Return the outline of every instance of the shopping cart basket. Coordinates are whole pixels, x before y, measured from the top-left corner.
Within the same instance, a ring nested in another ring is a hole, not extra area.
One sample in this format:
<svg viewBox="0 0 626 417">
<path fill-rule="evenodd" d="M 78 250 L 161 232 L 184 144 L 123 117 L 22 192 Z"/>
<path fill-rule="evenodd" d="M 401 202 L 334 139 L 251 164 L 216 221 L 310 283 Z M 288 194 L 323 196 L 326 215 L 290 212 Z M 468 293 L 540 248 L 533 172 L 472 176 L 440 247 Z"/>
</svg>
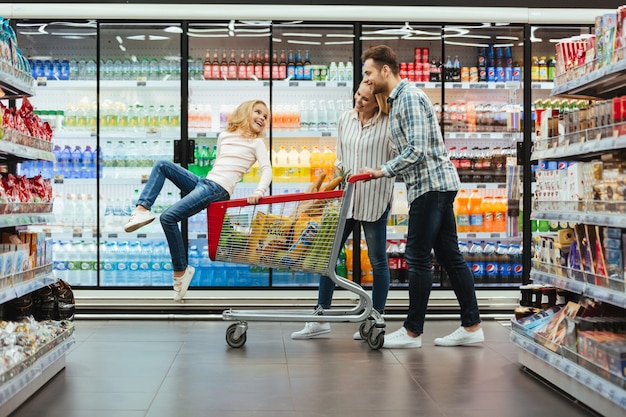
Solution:
<svg viewBox="0 0 626 417">
<path fill-rule="evenodd" d="M 299 272 L 309 272 L 328 276 L 337 285 L 358 295 L 358 302 L 353 308 L 324 310 L 318 307 L 315 311 L 281 310 L 227 310 L 223 312 L 223 320 L 238 322 L 229 326 L 226 333 L 226 341 L 231 347 L 238 348 L 245 344 L 248 321 L 285 321 L 302 322 L 319 320 L 319 315 L 324 315 L 323 322 L 362 322 L 359 329 L 361 335 L 372 349 L 379 349 L 383 346 L 385 324 L 381 314 L 372 308 L 372 299 L 360 285 L 337 275 L 335 271 L 348 209 L 356 182 L 372 178 L 369 173 L 349 176 L 345 189 L 321 192 L 288 194 L 276 196 L 263 197 L 257 205 L 249 205 L 245 199 L 235 199 L 210 204 L 207 211 L 209 256 L 212 260 Z"/>
</svg>

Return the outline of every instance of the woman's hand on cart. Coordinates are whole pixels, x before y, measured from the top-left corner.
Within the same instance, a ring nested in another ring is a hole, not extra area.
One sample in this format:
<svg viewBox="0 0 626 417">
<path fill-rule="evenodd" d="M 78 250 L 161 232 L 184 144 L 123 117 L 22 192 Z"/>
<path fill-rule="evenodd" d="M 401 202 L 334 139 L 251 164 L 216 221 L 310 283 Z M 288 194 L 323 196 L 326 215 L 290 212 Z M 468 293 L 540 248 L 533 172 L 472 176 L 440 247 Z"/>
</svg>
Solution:
<svg viewBox="0 0 626 417">
<path fill-rule="evenodd" d="M 382 170 L 379 168 L 374 168 L 364 167 L 359 170 L 359 174 L 356 175 L 360 178 L 357 179 L 357 181 L 368 181 L 374 179 L 380 178 L 384 176 Z"/>
<path fill-rule="evenodd" d="M 254 192 L 254 193 L 248 196 L 247 199 L 247 203 L 250 204 L 257 204 L 260 200 L 262 197 L 261 193 L 259 192 Z"/>
</svg>

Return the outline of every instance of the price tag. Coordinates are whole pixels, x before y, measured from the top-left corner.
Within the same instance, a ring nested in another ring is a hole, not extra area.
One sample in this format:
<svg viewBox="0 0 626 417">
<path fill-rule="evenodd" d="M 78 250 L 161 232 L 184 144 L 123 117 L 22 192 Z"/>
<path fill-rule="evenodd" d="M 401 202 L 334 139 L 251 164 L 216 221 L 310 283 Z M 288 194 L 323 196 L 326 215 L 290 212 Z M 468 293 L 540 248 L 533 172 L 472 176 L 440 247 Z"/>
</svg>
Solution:
<svg viewBox="0 0 626 417">
<path fill-rule="evenodd" d="M 460 89 L 464 86 L 460 83 L 453 83 L 452 86 L 452 88 L 456 89 Z"/>
<path fill-rule="evenodd" d="M 136 82 L 138 87 L 143 87 L 147 86 L 147 77 L 137 77 Z"/>
<path fill-rule="evenodd" d="M 137 238 L 139 239 L 143 239 L 147 238 L 147 234 L 143 233 L 139 233 L 141 234 L 137 234 Z"/>
<path fill-rule="evenodd" d="M 198 234 L 197 237 L 199 239 L 205 239 L 207 238 L 207 234 Z"/>
<path fill-rule="evenodd" d="M 486 189 L 487 187 L 485 183 L 480 183 L 482 184 L 477 184 L 476 187 L 478 189 Z"/>
<path fill-rule="evenodd" d="M 316 87 L 326 87 L 326 82 L 316 82 Z"/>
<path fill-rule="evenodd" d="M 434 83 L 434 88 L 441 88 L 442 85 L 441 82 L 438 82 Z"/>
<path fill-rule="evenodd" d="M 415 83 L 415 86 L 419 88 L 425 88 L 426 84 L 424 83 Z"/>
<path fill-rule="evenodd" d="M 481 139 L 490 139 L 491 137 L 492 136 L 488 133 L 482 133 L 480 136 Z"/>
<path fill-rule="evenodd" d="M 478 134 L 476 133 L 471 133 L 467 135 L 468 139 L 476 139 L 478 138 Z"/>
<path fill-rule="evenodd" d="M 542 87 L 540 83 L 535 83 L 531 84 L 531 89 L 542 89 Z"/>
<path fill-rule="evenodd" d="M 487 89 L 488 87 L 489 86 L 485 83 L 471 83 L 470 85 L 470 89 Z"/>
<path fill-rule="evenodd" d="M 297 87 L 299 86 L 299 82 L 297 81 L 290 81 L 289 83 L 289 87 Z"/>
<path fill-rule="evenodd" d="M 347 87 L 347 83 L 345 82 L 338 82 L 337 85 L 337 87 Z"/>
<path fill-rule="evenodd" d="M 498 89 L 505 89 L 505 84 L 501 83 L 496 83 L 495 88 Z"/>
<path fill-rule="evenodd" d="M 269 87 L 271 85 L 271 81 L 264 81 L 263 83 L 263 87 Z"/>
<path fill-rule="evenodd" d="M 118 234 L 116 233 L 109 233 L 108 236 L 108 238 L 118 238 Z"/>
<path fill-rule="evenodd" d="M 331 132 L 327 131 L 323 131 L 322 133 L 321 131 L 321 136 L 324 137 L 331 137 Z"/>
<path fill-rule="evenodd" d="M 199 138 L 206 138 L 207 136 L 206 132 L 200 132 L 198 133 L 197 133 L 196 137 Z"/>
<path fill-rule="evenodd" d="M 47 85 L 47 78 L 45 77 L 37 77 L 36 82 L 37 80 L 37 86 L 42 87 L 48 86 Z"/>
</svg>

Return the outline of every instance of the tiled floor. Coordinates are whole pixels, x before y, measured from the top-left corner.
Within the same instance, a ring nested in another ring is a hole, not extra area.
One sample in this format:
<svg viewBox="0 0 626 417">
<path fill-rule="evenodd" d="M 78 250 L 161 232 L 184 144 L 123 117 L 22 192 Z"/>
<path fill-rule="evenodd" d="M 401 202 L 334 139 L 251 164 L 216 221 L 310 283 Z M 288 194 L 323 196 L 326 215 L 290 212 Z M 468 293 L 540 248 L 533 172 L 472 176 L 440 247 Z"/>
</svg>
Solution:
<svg viewBox="0 0 626 417">
<path fill-rule="evenodd" d="M 276 417 L 352 417 L 406 417 L 562 416 L 593 416 L 593 413 L 521 370 L 516 361 L 517 351 L 509 340 L 509 329 L 495 321 L 483 322 L 487 340 L 482 346 L 445 348 L 433 346 L 433 339 L 455 329 L 458 323 L 447 321 L 428 321 L 422 349 L 373 351 L 363 342 L 352 341 L 351 337 L 358 325 L 351 323 L 333 324 L 329 338 L 296 342 L 290 339 L 289 334 L 302 326 L 298 323 L 251 322 L 246 345 L 239 349 L 229 348 L 225 341 L 225 330 L 229 323 L 218 321 L 130 321 L 118 320 L 100 321 L 78 320 L 76 324 L 76 343 L 68 354 L 66 368 L 10 416 L 13 417 Z M 401 326 L 401 321 L 389 321 L 388 332 Z"/>
</svg>

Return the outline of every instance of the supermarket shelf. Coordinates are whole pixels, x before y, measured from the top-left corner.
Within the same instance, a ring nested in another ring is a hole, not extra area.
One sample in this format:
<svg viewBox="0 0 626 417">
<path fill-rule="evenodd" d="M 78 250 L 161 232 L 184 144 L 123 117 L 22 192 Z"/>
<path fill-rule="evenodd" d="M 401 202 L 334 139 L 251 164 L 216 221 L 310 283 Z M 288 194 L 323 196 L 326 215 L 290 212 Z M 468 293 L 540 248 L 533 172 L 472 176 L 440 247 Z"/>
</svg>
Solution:
<svg viewBox="0 0 626 417">
<path fill-rule="evenodd" d="M 601 301 L 624 308 L 626 308 L 626 292 L 624 292 L 623 281 L 614 280 L 581 271 L 569 270 L 574 278 L 557 274 L 555 270 L 556 266 L 534 262 L 532 271 L 530 273 L 530 278 L 537 283 L 545 284 L 564 289 L 568 291 L 587 296 L 599 301 Z M 609 287 L 595 285 L 596 282 L 605 282 Z M 567 268 L 557 267 L 561 269 L 567 272 Z"/>
<path fill-rule="evenodd" d="M 473 139 L 496 140 L 522 140 L 522 132 L 445 132 L 445 140 L 461 139 L 466 140 Z"/>
<path fill-rule="evenodd" d="M 25 370 L 14 377 L 4 384 L 0 386 L 0 415 L 7 416 L 16 409 L 60 371 L 65 367 L 65 354 L 74 343 L 73 330 L 65 334 L 65 339 L 39 358 Z"/>
<path fill-rule="evenodd" d="M 34 90 L 32 84 L 25 83 L 25 82 L 19 79 L 12 74 L 10 74 L 4 71 L 0 71 L 0 91 L 5 94 L 0 94 L 0 99 L 10 99 L 21 98 L 25 96 L 30 96 L 34 95 Z"/>
<path fill-rule="evenodd" d="M 146 131 L 126 130 L 122 129 L 116 130 L 112 128 L 101 127 L 100 139 L 104 141 L 109 140 L 144 140 L 148 139 L 157 140 L 173 140 L 180 139 L 180 134 L 178 128 L 162 131 Z M 87 129 L 70 130 L 60 129 L 56 129 L 54 135 L 54 140 L 84 140 L 89 138 L 96 139 L 96 131 Z M 213 134 L 217 135 L 218 131 Z"/>
<path fill-rule="evenodd" d="M 579 132 L 580 137 L 584 140 L 579 143 L 573 143 L 566 145 L 554 143 L 552 148 L 543 150 L 534 151 L 531 156 L 531 161 L 557 159 L 572 157 L 580 158 L 581 157 L 592 157 L 607 152 L 618 150 L 626 149 L 626 136 L 610 137 L 597 140 L 589 136 L 587 132 Z"/>
<path fill-rule="evenodd" d="M 531 370 L 570 395 L 597 411 L 604 416 L 623 416 L 626 409 L 626 391 L 620 387 L 600 377 L 594 373 L 566 358 L 545 348 L 529 338 L 512 331 L 510 337 L 511 341 L 520 348 L 518 355 L 520 364 Z"/>
<path fill-rule="evenodd" d="M 8 140 L 0 140 L 0 154 L 4 160 L 9 156 L 12 158 L 23 159 L 37 159 L 51 161 L 55 160 L 54 154 L 52 152 L 46 151 L 32 147 L 7 141 Z"/>
<path fill-rule="evenodd" d="M 533 211 L 530 218 L 537 220 L 546 220 L 565 221 L 573 223 L 581 223 L 612 227 L 626 228 L 626 218 L 623 214 L 617 213 L 593 212 L 586 212 L 569 210 L 559 211 Z M 555 203 L 564 204 L 568 202 L 557 202 Z"/>
<path fill-rule="evenodd" d="M 463 182 L 461 185 L 461 189 L 467 190 L 478 189 L 506 189 L 506 183 L 502 182 L 478 182 L 474 183 L 468 182 Z"/>
<path fill-rule="evenodd" d="M 317 139 L 320 138 L 337 138 L 337 129 L 330 129 L 328 130 L 272 130 L 271 135 L 274 139 L 311 138 Z M 189 139 L 217 138 L 219 131 L 205 131 L 189 130 Z"/>
<path fill-rule="evenodd" d="M 459 239 L 503 239 L 507 238 L 506 232 L 470 232 L 466 233 L 462 232 L 457 233 Z"/>
<path fill-rule="evenodd" d="M 585 74 L 580 77 L 554 87 L 551 93 L 552 95 L 570 98 L 587 98 L 591 97 L 596 99 L 600 98 L 605 99 L 626 94 L 626 60 L 621 60 L 613 64 L 608 65 L 598 70 Z"/>
<path fill-rule="evenodd" d="M 54 214 L 50 212 L 40 213 L 22 213 L 4 214 L 0 215 L 0 227 L 7 227 L 20 226 L 34 224 L 47 223 L 54 222 Z M 47 203 L 43 203 L 47 205 Z"/>
<path fill-rule="evenodd" d="M 445 82 L 445 89 L 472 89 L 470 90 L 479 89 L 499 90 L 514 89 L 522 89 L 522 83 L 518 81 L 511 81 L 509 82 Z M 416 82 L 412 83 L 418 88 L 429 89 L 438 89 L 442 88 L 442 82 Z M 539 82 L 534 84 L 540 84 Z"/>
<path fill-rule="evenodd" d="M 17 274 L 11 278 L 13 281 L 11 286 L 0 289 L 0 304 L 16 298 L 18 298 L 44 287 L 55 283 L 56 279 L 53 274 L 53 268 L 52 263 L 43 267 Z"/>
</svg>

